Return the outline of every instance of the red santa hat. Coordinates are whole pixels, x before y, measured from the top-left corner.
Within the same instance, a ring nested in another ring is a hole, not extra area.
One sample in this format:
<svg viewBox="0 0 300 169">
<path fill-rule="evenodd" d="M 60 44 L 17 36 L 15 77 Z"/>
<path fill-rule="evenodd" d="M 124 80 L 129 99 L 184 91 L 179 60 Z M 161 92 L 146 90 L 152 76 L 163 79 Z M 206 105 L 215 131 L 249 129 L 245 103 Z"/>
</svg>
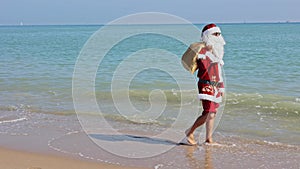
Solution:
<svg viewBox="0 0 300 169">
<path fill-rule="evenodd" d="M 220 28 L 215 25 L 216 24 L 210 23 L 212 24 L 207 24 L 202 30 L 202 36 L 204 35 L 208 35 L 218 32 L 216 33 L 221 33 L 221 32 Z"/>
</svg>

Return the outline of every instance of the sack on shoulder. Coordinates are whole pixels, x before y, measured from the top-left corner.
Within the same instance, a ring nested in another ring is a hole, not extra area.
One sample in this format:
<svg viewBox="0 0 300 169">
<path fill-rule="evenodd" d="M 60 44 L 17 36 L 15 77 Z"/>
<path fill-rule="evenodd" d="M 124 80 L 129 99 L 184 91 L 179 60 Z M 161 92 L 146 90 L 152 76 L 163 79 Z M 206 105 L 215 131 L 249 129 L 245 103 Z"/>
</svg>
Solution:
<svg viewBox="0 0 300 169">
<path fill-rule="evenodd" d="M 205 47 L 205 43 L 203 42 L 195 42 L 194 44 L 193 42 L 185 52 L 182 57 L 181 61 L 184 68 L 193 74 L 198 68 L 197 65 L 197 60 L 198 54 L 203 47 Z"/>
</svg>

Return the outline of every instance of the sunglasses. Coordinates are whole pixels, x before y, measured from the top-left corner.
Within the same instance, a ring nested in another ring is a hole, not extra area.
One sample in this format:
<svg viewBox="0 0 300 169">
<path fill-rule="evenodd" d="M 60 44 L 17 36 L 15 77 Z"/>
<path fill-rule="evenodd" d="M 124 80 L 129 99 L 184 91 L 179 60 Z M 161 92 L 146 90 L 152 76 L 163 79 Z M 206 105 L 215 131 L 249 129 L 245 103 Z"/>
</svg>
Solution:
<svg viewBox="0 0 300 169">
<path fill-rule="evenodd" d="M 216 32 L 211 35 L 217 36 L 220 36 L 222 34 L 220 32 Z"/>
</svg>

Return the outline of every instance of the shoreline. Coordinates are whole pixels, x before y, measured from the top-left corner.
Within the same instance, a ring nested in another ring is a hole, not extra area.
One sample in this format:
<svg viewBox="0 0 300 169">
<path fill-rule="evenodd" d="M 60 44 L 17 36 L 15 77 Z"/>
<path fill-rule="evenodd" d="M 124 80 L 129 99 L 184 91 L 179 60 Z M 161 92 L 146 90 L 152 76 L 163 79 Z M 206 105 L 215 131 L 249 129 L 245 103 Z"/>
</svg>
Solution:
<svg viewBox="0 0 300 169">
<path fill-rule="evenodd" d="M 97 169 L 101 168 L 110 169 L 143 169 L 140 167 L 134 167 L 117 165 L 100 162 L 95 162 L 68 157 L 61 156 L 57 155 L 44 154 L 40 153 L 35 153 L 12 149 L 0 146 L 0 168 L 13 169 L 17 168 L 30 169 L 60 169 L 64 168 L 73 169 Z"/>
</svg>

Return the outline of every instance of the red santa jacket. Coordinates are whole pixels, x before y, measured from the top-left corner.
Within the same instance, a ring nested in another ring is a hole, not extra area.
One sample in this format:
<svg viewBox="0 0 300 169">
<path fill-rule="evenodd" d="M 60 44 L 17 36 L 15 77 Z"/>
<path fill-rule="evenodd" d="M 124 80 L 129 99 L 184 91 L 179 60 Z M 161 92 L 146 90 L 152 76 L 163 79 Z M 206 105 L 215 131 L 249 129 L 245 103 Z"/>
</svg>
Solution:
<svg viewBox="0 0 300 169">
<path fill-rule="evenodd" d="M 197 65 L 198 67 L 198 73 L 197 75 L 199 79 L 198 84 L 199 95 L 199 99 L 204 100 L 209 100 L 218 103 L 222 102 L 222 98 L 221 93 L 224 92 L 224 84 L 222 76 L 222 66 L 224 63 L 221 59 L 217 58 L 214 54 L 208 51 L 204 48 L 202 48 L 198 55 Z"/>
</svg>

